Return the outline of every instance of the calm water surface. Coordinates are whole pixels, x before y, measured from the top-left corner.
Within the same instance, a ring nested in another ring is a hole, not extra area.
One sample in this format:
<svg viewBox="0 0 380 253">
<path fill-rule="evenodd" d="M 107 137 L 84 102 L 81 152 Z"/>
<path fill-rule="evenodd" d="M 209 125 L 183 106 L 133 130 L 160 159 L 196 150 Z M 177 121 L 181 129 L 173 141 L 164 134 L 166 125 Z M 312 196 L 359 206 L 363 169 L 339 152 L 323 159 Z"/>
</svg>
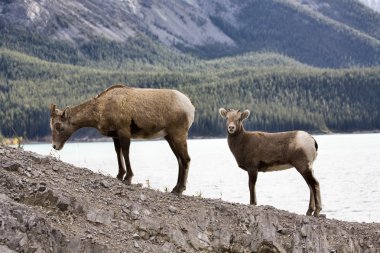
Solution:
<svg viewBox="0 0 380 253">
<path fill-rule="evenodd" d="M 314 171 L 321 187 L 323 210 L 327 217 L 350 221 L 380 222 L 380 134 L 343 134 L 339 135 L 318 135 L 314 136 L 318 143 L 319 147 L 318 157 L 314 165 Z M 201 195 L 205 197 L 222 199 L 226 201 L 249 204 L 248 178 L 247 173 L 238 167 L 228 147 L 226 139 L 201 139 L 197 140 L 189 140 L 189 152 L 192 159 L 189 174 L 186 195 Z M 150 187 L 163 191 L 167 188 L 171 189 L 175 186 L 178 173 L 177 162 L 166 141 L 162 140 L 155 141 L 136 141 L 131 143 L 130 158 L 134 174 L 133 183 L 141 183 L 146 186 L 149 182 Z M 259 173 L 256 188 L 258 205 L 271 205 L 277 208 L 301 214 L 306 213 L 309 199 L 309 190 L 306 183 L 298 172 L 294 168 L 285 171 L 264 173 Z M 117 165 L 116 156 L 112 142 L 97 142 L 95 143 L 67 143 L 62 151 L 57 152 L 61 160 L 82 167 L 86 167 L 94 171 L 115 177 L 117 173 Z M 44 155 L 48 155 L 51 151 L 51 144 L 24 145 L 24 149 Z"/>
</svg>

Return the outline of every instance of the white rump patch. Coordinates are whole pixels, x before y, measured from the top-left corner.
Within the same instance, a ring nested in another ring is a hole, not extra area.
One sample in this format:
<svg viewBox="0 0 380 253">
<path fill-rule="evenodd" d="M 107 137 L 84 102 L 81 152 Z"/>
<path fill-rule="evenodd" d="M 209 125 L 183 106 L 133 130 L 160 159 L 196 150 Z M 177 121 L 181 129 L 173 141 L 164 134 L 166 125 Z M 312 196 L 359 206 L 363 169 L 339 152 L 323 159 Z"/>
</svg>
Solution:
<svg viewBox="0 0 380 253">
<path fill-rule="evenodd" d="M 306 148 L 310 147 L 314 149 L 314 141 L 309 134 L 303 131 L 298 131 L 295 138 L 295 147 L 296 149 L 301 148 L 305 149 Z"/>
<path fill-rule="evenodd" d="M 190 128 L 194 120 L 194 113 L 195 109 L 190 100 L 187 96 L 180 92 L 176 90 L 175 91 L 176 95 L 178 104 L 181 106 L 186 113 L 188 119 L 189 125 L 188 127 Z"/>
<path fill-rule="evenodd" d="M 296 150 L 298 149 L 302 149 L 305 154 L 310 161 L 314 161 L 315 160 L 317 156 L 317 152 L 315 146 L 315 141 L 311 135 L 306 132 L 302 131 L 298 131 L 295 138 L 293 143 L 291 143 L 291 148 L 293 144 L 293 146 Z"/>
</svg>

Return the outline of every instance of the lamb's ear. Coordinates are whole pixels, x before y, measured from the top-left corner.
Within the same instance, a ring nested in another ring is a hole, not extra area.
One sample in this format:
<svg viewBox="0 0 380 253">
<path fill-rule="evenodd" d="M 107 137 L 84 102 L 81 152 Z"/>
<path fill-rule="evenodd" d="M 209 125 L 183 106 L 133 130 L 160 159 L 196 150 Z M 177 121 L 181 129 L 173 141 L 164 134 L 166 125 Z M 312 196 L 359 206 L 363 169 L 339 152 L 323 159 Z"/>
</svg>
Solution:
<svg viewBox="0 0 380 253">
<path fill-rule="evenodd" d="M 246 109 L 247 110 L 243 110 L 245 111 L 241 114 L 241 120 L 244 120 L 249 117 L 250 113 L 250 111 Z"/>
<path fill-rule="evenodd" d="M 220 114 L 222 118 L 226 118 L 227 110 L 223 108 L 220 108 L 219 110 L 219 114 Z"/>
<path fill-rule="evenodd" d="M 51 104 L 50 107 L 50 115 L 53 116 L 55 115 L 56 105 L 55 104 Z"/>
</svg>

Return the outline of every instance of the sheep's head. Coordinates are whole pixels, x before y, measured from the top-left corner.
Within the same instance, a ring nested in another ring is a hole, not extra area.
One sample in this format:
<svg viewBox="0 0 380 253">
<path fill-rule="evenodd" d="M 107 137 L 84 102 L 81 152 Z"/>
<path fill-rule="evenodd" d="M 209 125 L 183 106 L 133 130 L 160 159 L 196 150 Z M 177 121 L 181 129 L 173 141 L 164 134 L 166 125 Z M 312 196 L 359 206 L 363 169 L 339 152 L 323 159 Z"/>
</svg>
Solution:
<svg viewBox="0 0 380 253">
<path fill-rule="evenodd" d="M 53 148 L 57 150 L 61 150 L 68 139 L 75 130 L 74 126 L 70 123 L 69 111 L 69 107 L 63 110 L 57 109 L 56 110 L 56 105 L 52 104 L 50 107 L 50 126 L 52 134 L 52 144 Z"/>
<path fill-rule="evenodd" d="M 251 111 L 247 110 L 241 111 L 240 110 L 230 109 L 227 110 L 223 108 L 219 108 L 219 112 L 222 118 L 226 119 L 227 130 L 229 134 L 233 134 L 238 133 L 243 129 L 243 123 L 242 125 L 243 120 L 244 120 L 249 117 Z"/>
</svg>

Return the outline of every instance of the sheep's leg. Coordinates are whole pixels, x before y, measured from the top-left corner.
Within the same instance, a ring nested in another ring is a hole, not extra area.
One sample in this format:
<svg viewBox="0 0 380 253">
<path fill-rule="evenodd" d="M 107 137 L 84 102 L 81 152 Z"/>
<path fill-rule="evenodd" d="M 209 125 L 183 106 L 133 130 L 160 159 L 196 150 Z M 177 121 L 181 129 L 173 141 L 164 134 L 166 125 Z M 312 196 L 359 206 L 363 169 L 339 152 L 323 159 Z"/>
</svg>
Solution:
<svg viewBox="0 0 380 253">
<path fill-rule="evenodd" d="M 176 157 L 179 167 L 179 171 L 177 179 L 177 183 L 176 188 L 178 184 L 178 182 L 179 182 L 181 178 L 183 173 L 181 167 L 182 169 L 181 160 L 177 151 L 174 146 L 173 142 L 172 142 L 170 137 L 168 135 L 166 136 L 165 137 L 165 138 L 167 141 L 171 149 Z M 174 192 L 174 189 L 173 190 Z"/>
<path fill-rule="evenodd" d="M 124 183 L 128 185 L 130 185 L 132 180 L 133 175 L 134 175 L 132 170 L 131 167 L 129 157 L 130 139 L 129 135 L 121 132 L 119 133 L 118 133 L 120 144 L 123 156 L 124 156 L 124 160 L 126 168 L 126 175 L 124 179 Z"/>
<path fill-rule="evenodd" d="M 256 205 L 257 203 L 256 197 L 255 186 L 257 179 L 258 172 L 257 169 L 248 169 L 249 182 L 250 198 L 250 204 L 252 205 Z"/>
<path fill-rule="evenodd" d="M 125 174 L 125 170 L 122 159 L 123 159 L 120 143 L 119 139 L 117 138 L 113 138 L 114 145 L 117 156 L 118 165 L 119 171 L 116 179 L 123 180 Z"/>
<path fill-rule="evenodd" d="M 167 135 L 165 138 L 168 142 L 170 146 L 178 161 L 179 172 L 176 186 L 173 188 L 172 193 L 181 194 L 186 188 L 186 184 L 187 180 L 190 161 L 190 158 L 187 149 L 187 136 L 174 136 Z"/>
<path fill-rule="evenodd" d="M 313 190 L 309 184 L 308 185 L 310 193 L 309 203 L 309 207 L 306 214 L 307 216 L 311 216 L 315 210 L 315 200 Z"/>
<path fill-rule="evenodd" d="M 312 169 L 311 168 L 310 172 L 313 179 L 314 189 L 313 187 L 313 192 L 315 203 L 315 210 L 313 214 L 314 216 L 318 216 L 320 212 L 322 209 L 322 205 L 320 193 L 320 186 L 318 180 L 314 177 Z"/>
<path fill-rule="evenodd" d="M 308 166 L 308 169 L 304 170 L 300 171 L 302 170 L 297 169 L 301 174 L 307 183 L 309 187 L 310 191 L 310 195 L 309 208 L 306 214 L 307 215 L 311 215 L 318 216 L 322 208 L 320 193 L 320 188 L 319 183 L 315 177 L 314 177 L 312 168 Z"/>
</svg>

